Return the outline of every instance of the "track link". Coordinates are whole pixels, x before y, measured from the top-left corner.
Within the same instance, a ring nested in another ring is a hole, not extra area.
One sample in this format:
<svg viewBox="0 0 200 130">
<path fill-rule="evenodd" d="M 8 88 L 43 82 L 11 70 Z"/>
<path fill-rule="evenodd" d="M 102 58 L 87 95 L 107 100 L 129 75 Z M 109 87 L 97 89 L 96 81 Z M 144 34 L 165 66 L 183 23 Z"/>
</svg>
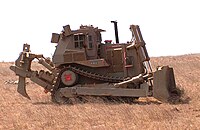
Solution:
<svg viewBox="0 0 200 130">
<path fill-rule="evenodd" d="M 116 82 L 120 82 L 124 80 L 123 77 L 119 77 L 109 76 L 103 75 L 96 73 L 86 71 L 82 69 L 75 67 L 70 66 L 66 67 L 66 68 L 80 75 L 90 78 L 97 80 L 99 80 L 107 82 L 114 82 L 112 83 Z"/>
</svg>

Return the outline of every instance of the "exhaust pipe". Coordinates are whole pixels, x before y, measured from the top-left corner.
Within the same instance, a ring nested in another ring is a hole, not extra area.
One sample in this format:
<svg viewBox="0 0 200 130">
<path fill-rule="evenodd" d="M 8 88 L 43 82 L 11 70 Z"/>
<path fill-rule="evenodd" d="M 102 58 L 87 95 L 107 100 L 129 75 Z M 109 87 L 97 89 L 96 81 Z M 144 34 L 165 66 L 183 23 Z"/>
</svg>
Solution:
<svg viewBox="0 0 200 130">
<path fill-rule="evenodd" d="M 115 35 L 116 43 L 120 43 L 119 42 L 118 30 L 117 21 L 111 21 L 111 23 L 114 23 Z"/>
</svg>

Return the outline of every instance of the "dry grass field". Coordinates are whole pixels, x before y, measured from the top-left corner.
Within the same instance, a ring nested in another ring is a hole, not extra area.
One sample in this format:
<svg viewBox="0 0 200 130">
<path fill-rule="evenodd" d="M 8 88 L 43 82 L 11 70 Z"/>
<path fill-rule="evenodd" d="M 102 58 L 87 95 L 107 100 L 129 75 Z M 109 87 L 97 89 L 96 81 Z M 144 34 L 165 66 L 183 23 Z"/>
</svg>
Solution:
<svg viewBox="0 0 200 130">
<path fill-rule="evenodd" d="M 154 69 L 159 65 L 169 65 L 174 67 L 175 74 L 177 85 L 184 90 L 186 100 L 190 99 L 189 103 L 180 102 L 179 104 L 159 103 L 155 100 L 151 98 L 146 98 L 140 99 L 133 104 L 117 103 L 106 103 L 99 99 L 99 100 L 91 98 L 91 101 L 87 103 L 76 103 L 73 105 L 59 105 L 51 102 L 50 95 L 44 93 L 42 88 L 33 83 L 29 83 L 27 87 L 27 91 L 32 100 L 27 100 L 16 92 L 17 85 L 12 83 L 8 83 L 5 81 L 15 81 L 17 78 L 14 73 L 9 70 L 9 66 L 13 64 L 4 62 L 0 63 L 0 129 L 3 130 L 44 130 L 71 130 L 75 129 L 80 130 L 101 130 L 108 129 L 125 130 L 145 129 L 158 130 L 177 130 L 175 129 L 184 130 L 200 130 L 200 54 L 193 54 L 193 55 L 189 55 L 170 57 L 166 57 L 152 58 L 151 62 Z M 35 69 L 40 66 L 34 65 Z"/>
</svg>

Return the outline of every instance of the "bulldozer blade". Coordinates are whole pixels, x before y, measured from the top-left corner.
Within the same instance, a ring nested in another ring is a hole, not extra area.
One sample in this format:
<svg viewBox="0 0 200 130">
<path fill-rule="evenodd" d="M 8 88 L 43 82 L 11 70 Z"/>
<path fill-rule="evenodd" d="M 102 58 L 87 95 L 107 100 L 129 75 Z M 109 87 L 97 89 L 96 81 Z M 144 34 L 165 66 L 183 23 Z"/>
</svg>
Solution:
<svg viewBox="0 0 200 130">
<path fill-rule="evenodd" d="M 158 69 L 158 70 L 154 72 L 153 79 L 153 96 L 157 99 L 163 102 L 168 102 L 171 96 L 173 96 L 174 93 L 173 92 L 177 89 L 176 87 L 174 75 L 173 68 L 170 68 L 169 66 L 165 66 Z"/>
<path fill-rule="evenodd" d="M 29 99 L 30 101 L 30 98 L 27 93 L 26 90 L 26 86 L 25 77 L 19 76 L 19 79 L 17 91 L 19 93 L 23 96 Z"/>
</svg>

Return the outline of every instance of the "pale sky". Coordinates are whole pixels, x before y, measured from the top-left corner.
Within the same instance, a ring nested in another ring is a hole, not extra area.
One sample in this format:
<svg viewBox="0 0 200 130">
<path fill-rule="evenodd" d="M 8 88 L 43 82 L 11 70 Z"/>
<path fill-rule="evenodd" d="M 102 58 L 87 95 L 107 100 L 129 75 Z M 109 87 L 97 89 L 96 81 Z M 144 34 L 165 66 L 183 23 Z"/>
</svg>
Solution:
<svg viewBox="0 0 200 130">
<path fill-rule="evenodd" d="M 200 0 L 122 0 L 70 0 L 0 0 L 0 38 L 1 36 L 0 45 L 0 61 L 14 61 L 22 50 L 23 43 L 27 43 L 31 45 L 31 50 L 33 53 L 44 54 L 44 56 L 49 57 L 53 55 L 56 44 L 50 43 L 51 37 L 51 33 L 59 33 L 62 31 L 62 27 L 70 23 L 71 29 L 78 29 L 81 24 L 86 25 L 91 25 L 107 30 L 102 34 L 103 40 L 111 40 L 115 41 L 113 24 L 110 23 L 111 20 L 118 20 L 119 38 L 121 43 L 126 42 L 131 40 L 131 33 L 128 27 L 132 24 L 136 24 L 139 25 L 143 35 L 143 37 L 147 45 L 147 49 L 150 56 L 157 56 L 178 55 L 196 53 L 200 53 Z"/>
</svg>

